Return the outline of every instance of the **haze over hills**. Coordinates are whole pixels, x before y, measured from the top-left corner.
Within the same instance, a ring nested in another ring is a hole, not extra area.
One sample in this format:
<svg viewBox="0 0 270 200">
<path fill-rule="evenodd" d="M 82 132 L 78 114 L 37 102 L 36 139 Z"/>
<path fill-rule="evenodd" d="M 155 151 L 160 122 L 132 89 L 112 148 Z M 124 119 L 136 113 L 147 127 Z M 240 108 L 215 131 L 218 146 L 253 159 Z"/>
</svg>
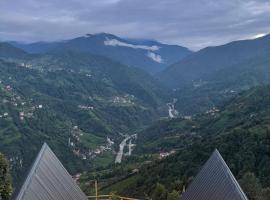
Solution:
<svg viewBox="0 0 270 200">
<path fill-rule="evenodd" d="M 123 39 L 118 37 L 111 34 L 102 33 L 100 34 L 87 34 L 86 36 L 58 42 L 40 42 L 29 44 L 23 44 L 14 42 L 10 43 L 30 53 L 49 53 L 69 50 L 97 55 L 105 56 L 112 59 L 120 62 L 126 65 L 140 68 L 152 74 L 160 71 L 164 69 L 168 66 L 182 59 L 193 52 L 184 47 L 179 46 L 175 45 L 168 45 L 160 43 L 155 41 L 145 40 Z"/>
</svg>

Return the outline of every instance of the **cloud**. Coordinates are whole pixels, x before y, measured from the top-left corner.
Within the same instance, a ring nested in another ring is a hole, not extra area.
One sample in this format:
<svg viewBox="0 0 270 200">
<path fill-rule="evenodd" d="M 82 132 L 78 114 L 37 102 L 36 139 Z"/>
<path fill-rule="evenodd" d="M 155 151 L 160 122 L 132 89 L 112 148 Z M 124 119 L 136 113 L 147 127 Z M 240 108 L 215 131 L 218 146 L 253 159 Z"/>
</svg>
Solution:
<svg viewBox="0 0 270 200">
<path fill-rule="evenodd" d="M 0 0 L 0 40 L 38 41 L 39 40 L 61 40 L 83 35 L 89 33 L 107 32 L 124 37 L 135 38 L 149 38 L 159 40 L 166 43 L 177 44 L 189 47 L 192 49 L 198 49 L 210 45 L 219 45 L 234 40 L 249 38 L 257 34 L 270 32 L 270 4 L 269 0 L 175 0 L 90 0 L 23 0 Z"/>
<path fill-rule="evenodd" d="M 159 63 L 163 63 L 163 60 L 161 56 L 152 52 L 148 52 L 146 55 L 154 61 Z"/>
<path fill-rule="evenodd" d="M 114 39 L 110 39 L 106 38 L 106 40 L 104 42 L 105 45 L 112 46 L 120 46 L 132 48 L 137 49 L 141 49 L 153 51 L 156 51 L 160 49 L 161 48 L 155 45 L 153 46 L 137 45 L 131 44 L 119 41 L 119 40 Z"/>
<path fill-rule="evenodd" d="M 255 39 L 266 36 L 266 34 L 264 33 L 260 33 L 258 34 L 254 35 L 256 36 L 251 37 L 251 39 Z"/>
</svg>

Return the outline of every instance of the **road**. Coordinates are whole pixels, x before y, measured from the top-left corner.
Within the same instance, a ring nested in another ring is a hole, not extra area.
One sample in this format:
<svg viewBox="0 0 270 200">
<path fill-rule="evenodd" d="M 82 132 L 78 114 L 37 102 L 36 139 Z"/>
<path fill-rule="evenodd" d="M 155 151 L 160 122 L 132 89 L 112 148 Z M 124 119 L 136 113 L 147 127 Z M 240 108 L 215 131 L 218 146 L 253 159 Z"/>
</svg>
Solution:
<svg viewBox="0 0 270 200">
<path fill-rule="evenodd" d="M 131 155 L 132 151 L 132 147 L 135 145 L 131 143 L 131 139 L 136 137 L 138 135 L 134 134 L 133 135 L 127 136 L 126 136 L 120 144 L 119 146 L 119 150 L 116 157 L 115 162 L 116 163 L 120 163 L 122 162 L 122 158 L 124 153 L 124 149 L 127 144 L 128 139 L 129 141 L 129 150 L 128 155 Z"/>
</svg>

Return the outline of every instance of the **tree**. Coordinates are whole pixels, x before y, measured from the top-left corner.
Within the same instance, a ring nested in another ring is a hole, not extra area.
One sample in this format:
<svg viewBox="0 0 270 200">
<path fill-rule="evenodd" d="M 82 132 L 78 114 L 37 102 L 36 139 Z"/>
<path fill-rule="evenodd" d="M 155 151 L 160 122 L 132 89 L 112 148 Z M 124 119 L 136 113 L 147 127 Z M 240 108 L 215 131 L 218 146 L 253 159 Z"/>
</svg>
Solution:
<svg viewBox="0 0 270 200">
<path fill-rule="evenodd" d="M 270 188 L 264 188 L 262 191 L 262 196 L 263 198 L 261 199 L 266 200 L 270 200 Z"/>
<path fill-rule="evenodd" d="M 158 183 L 156 186 L 155 190 L 153 191 L 152 198 L 154 200 L 165 200 L 167 197 L 167 192 L 164 186 L 163 185 Z"/>
<path fill-rule="evenodd" d="M 9 200 L 11 196 L 12 192 L 11 176 L 10 176 L 8 163 L 3 154 L 0 153 L 0 200 Z"/>
<path fill-rule="evenodd" d="M 261 200 L 262 198 L 262 187 L 259 180 L 253 173 L 247 172 L 239 181 L 240 184 L 243 190 L 246 194 L 249 200 Z"/>
<path fill-rule="evenodd" d="M 180 198 L 180 197 L 179 193 L 175 190 L 172 191 L 172 192 L 168 194 L 167 200 L 179 200 Z"/>
</svg>

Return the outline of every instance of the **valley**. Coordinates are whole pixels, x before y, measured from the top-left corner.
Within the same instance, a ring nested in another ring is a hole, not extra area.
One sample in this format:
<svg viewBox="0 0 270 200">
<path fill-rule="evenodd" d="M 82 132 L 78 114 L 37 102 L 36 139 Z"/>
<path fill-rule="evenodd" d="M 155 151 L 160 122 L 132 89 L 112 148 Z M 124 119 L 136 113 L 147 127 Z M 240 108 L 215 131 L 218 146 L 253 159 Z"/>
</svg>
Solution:
<svg viewBox="0 0 270 200">
<path fill-rule="evenodd" d="M 121 0 L 12 0 L 0 1 L 0 200 L 270 200 L 270 11 L 270 0 L 265 0 Z"/>
<path fill-rule="evenodd" d="M 43 142 L 48 143 L 61 161 L 87 194 L 93 195 L 94 191 L 88 188 L 92 180 L 98 180 L 101 194 L 114 193 L 142 198 L 151 197 L 157 183 L 163 184 L 168 194 L 176 190 L 180 194 L 188 185 L 202 164 L 214 149 L 218 148 L 239 180 L 247 173 L 251 172 L 257 177 L 263 189 L 270 187 L 269 178 L 269 102 L 269 88 L 270 62 L 269 36 L 251 40 L 239 41 L 216 47 L 208 47 L 197 52 L 193 52 L 183 47 L 163 44 L 155 41 L 142 42 L 125 39 L 109 34 L 95 34 L 81 37 L 61 42 L 24 44 L 14 43 L 0 43 L 0 150 L 9 160 L 15 188 L 19 186 L 39 149 Z M 236 58 L 232 52 L 242 52 Z"/>
<path fill-rule="evenodd" d="M 45 141 L 53 148 L 71 173 L 77 173 L 100 167 L 105 167 L 116 162 L 121 163 L 122 157 L 129 157 L 134 149 L 135 138 L 134 131 L 145 126 L 166 113 L 165 90 L 148 74 L 138 69 L 129 67 L 106 58 L 89 54 L 67 51 L 54 54 L 34 55 L 24 53 L 23 57 L 18 58 L 15 53 L 0 55 L 1 75 L 0 75 L 2 87 L 1 96 L 1 135 L 0 150 L 9 158 L 16 187 L 24 178 L 24 173 L 30 165 L 41 144 Z M 127 138 L 121 143 L 122 135 Z M 9 95 L 9 100 L 4 96 Z"/>
</svg>

